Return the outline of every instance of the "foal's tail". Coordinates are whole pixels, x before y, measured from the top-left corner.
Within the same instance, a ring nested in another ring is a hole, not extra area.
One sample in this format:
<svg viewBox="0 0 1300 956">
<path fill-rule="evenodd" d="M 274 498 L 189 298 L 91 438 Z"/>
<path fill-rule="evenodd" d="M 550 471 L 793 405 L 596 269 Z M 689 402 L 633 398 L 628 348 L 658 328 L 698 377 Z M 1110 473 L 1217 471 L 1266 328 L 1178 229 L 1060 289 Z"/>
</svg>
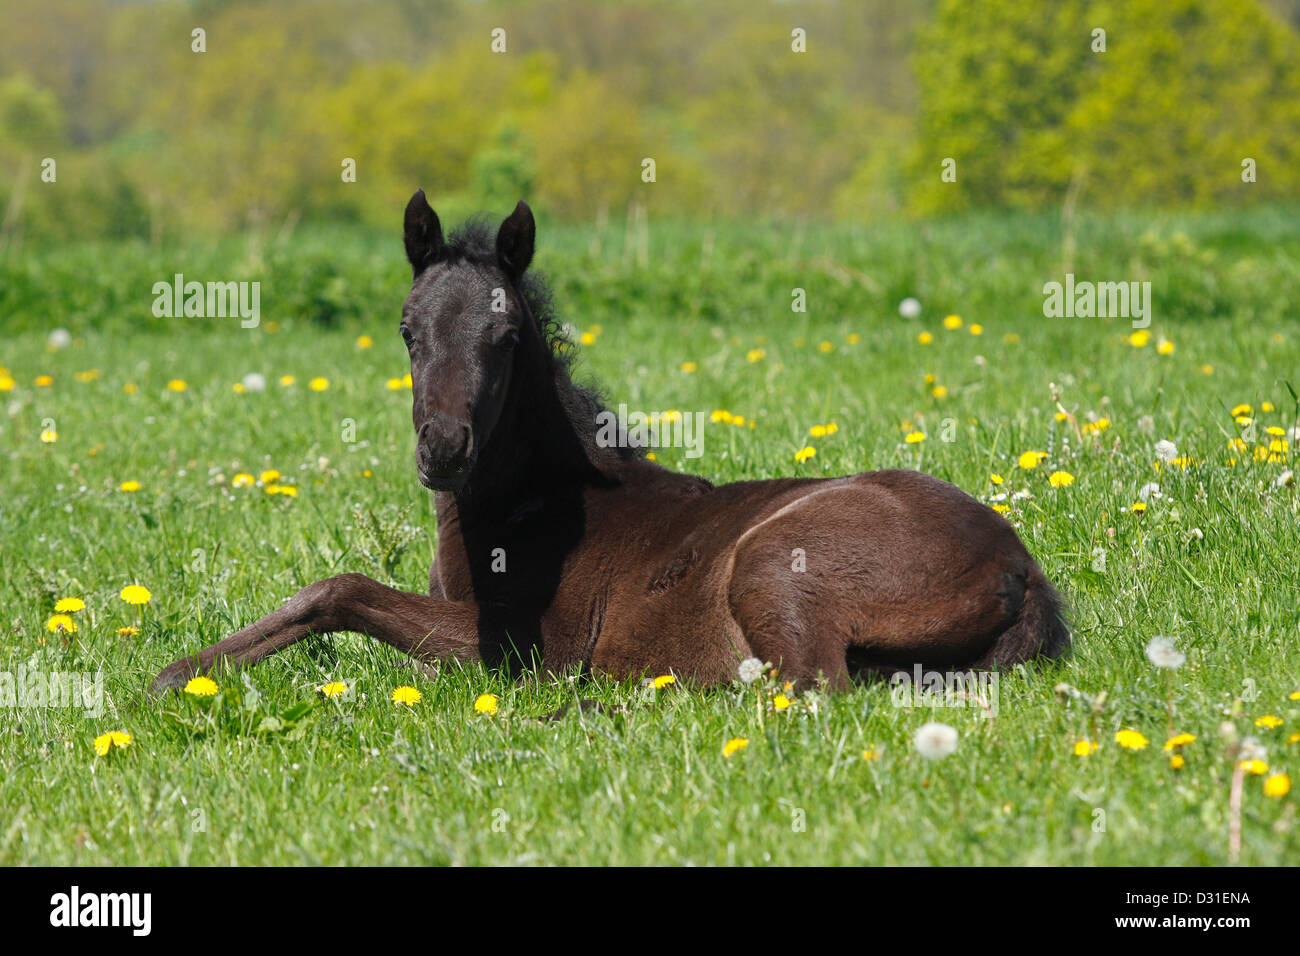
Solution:
<svg viewBox="0 0 1300 956">
<path fill-rule="evenodd" d="M 987 652 L 974 666 L 980 668 L 995 667 L 1005 669 L 1024 661 L 1037 657 L 1053 660 L 1062 657 L 1070 648 L 1071 636 L 1065 621 L 1062 598 L 1035 563 L 1031 565 L 1025 584 L 1024 600 L 1017 618 L 1013 624 L 997 636 Z"/>
</svg>

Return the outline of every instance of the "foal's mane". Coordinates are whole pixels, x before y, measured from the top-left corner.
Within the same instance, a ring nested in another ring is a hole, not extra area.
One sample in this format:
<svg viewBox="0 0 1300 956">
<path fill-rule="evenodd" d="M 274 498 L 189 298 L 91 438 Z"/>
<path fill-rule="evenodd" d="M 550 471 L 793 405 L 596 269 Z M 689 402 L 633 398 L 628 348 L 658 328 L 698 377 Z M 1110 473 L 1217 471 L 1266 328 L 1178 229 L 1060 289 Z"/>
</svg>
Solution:
<svg viewBox="0 0 1300 956">
<path fill-rule="evenodd" d="M 554 311 L 552 292 L 543 275 L 530 269 L 515 281 L 516 289 L 523 299 L 545 342 L 546 366 L 536 371 L 552 376 L 564 413 L 593 461 L 612 452 L 619 458 L 643 457 L 647 449 L 625 446 L 607 449 L 598 448 L 595 441 L 598 414 L 606 408 L 598 389 L 573 382 L 572 373 L 577 353 Z M 463 262 L 484 267 L 497 267 L 496 230 L 486 213 L 470 217 L 448 235 L 443 255 L 445 262 Z"/>
</svg>

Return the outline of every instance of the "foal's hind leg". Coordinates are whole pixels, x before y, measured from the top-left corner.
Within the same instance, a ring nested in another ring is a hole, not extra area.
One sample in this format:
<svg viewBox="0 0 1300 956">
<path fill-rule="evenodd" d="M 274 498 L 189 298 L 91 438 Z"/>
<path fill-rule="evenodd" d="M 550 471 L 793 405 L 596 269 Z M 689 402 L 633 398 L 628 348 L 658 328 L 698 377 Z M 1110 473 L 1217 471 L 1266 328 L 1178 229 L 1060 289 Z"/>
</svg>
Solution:
<svg viewBox="0 0 1300 956">
<path fill-rule="evenodd" d="M 467 661 L 480 659 L 478 609 L 473 605 L 394 590 L 360 574 L 346 574 L 316 582 L 302 589 L 281 608 L 193 656 L 176 661 L 161 672 L 149 688 L 155 695 L 183 686 L 194 675 L 208 671 L 223 661 L 238 666 L 255 663 L 311 634 L 347 631 L 362 633 L 389 644 L 417 659 L 432 660 L 454 658 Z"/>
</svg>

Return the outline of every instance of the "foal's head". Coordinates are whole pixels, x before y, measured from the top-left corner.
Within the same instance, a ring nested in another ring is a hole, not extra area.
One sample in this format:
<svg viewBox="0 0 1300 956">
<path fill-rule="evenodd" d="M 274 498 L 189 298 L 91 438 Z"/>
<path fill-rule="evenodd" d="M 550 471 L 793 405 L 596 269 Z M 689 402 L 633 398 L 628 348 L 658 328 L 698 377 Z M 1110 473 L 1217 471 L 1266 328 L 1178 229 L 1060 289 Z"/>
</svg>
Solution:
<svg viewBox="0 0 1300 956">
<path fill-rule="evenodd" d="M 404 304 L 400 330 L 410 355 L 413 386 L 413 420 L 417 435 L 416 462 L 420 481 L 432 490 L 455 491 L 463 487 L 500 416 L 514 372 L 516 347 L 523 338 L 532 345 L 542 338 L 519 283 L 534 254 L 535 223 L 530 209 L 522 200 L 498 229 L 494 250 L 470 249 L 444 240 L 439 220 L 420 189 L 405 208 L 404 245 L 413 270 L 413 286 Z"/>
</svg>

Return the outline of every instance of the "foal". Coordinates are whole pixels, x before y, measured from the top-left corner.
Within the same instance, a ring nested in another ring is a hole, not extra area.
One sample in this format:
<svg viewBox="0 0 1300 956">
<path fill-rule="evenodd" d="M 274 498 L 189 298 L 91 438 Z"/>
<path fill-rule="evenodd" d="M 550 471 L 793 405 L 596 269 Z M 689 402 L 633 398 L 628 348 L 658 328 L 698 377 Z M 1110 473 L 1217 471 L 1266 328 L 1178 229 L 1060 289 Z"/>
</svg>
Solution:
<svg viewBox="0 0 1300 956">
<path fill-rule="evenodd" d="M 829 479 L 796 478 L 714 485 L 649 462 L 640 449 L 597 442 L 599 401 L 572 382 L 545 287 L 527 270 L 534 253 L 535 224 L 530 208 L 521 201 L 493 238 L 483 224 L 469 223 L 445 241 L 438 217 L 418 190 L 405 210 L 404 241 L 414 277 L 399 327 L 411 360 L 416 474 L 435 495 L 438 543 L 428 595 L 399 592 L 359 574 L 344 574 L 306 586 L 278 610 L 161 672 L 150 689 L 162 693 L 221 663 L 252 664 L 311 634 L 348 631 L 369 635 L 423 661 L 450 658 L 512 668 L 538 663 L 554 671 L 575 665 L 620 676 L 672 673 L 704 683 L 728 681 L 744 657 L 769 661 L 802 687 L 819 678 L 843 689 L 853 673 L 925 667 L 1006 667 L 1035 656 L 1059 657 L 1070 645 L 1056 593 L 1006 520 L 950 484 L 913 471 L 887 470 Z"/>
</svg>

